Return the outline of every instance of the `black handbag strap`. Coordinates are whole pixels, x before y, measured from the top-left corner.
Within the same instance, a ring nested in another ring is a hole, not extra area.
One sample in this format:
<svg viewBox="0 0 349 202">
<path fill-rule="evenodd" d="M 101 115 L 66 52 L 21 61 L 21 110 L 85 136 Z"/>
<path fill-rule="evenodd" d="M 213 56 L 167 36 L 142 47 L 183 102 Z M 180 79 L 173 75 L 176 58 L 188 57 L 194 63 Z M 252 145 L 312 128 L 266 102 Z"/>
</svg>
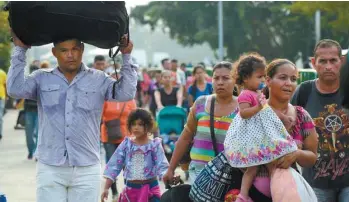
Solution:
<svg viewBox="0 0 349 202">
<path fill-rule="evenodd" d="M 116 76 L 116 81 L 114 82 L 112 90 L 113 90 L 112 94 L 112 98 L 115 99 L 116 99 L 116 95 L 115 91 L 116 89 L 116 85 L 120 82 L 120 78 L 119 80 L 117 74 L 116 63 L 115 58 L 119 51 L 120 51 L 120 47 L 122 46 L 126 47 L 129 43 L 130 39 L 129 24 L 129 16 L 127 16 L 127 22 L 126 33 L 124 34 L 127 34 L 127 43 L 125 44 L 120 44 L 115 52 L 113 52 L 113 48 L 109 49 L 109 57 L 112 58 L 113 63 Z M 122 80 L 122 77 L 121 78 Z"/>
<path fill-rule="evenodd" d="M 210 112 L 210 130 L 211 136 L 213 147 L 215 154 L 216 157 L 218 154 L 217 144 L 214 130 L 214 113 L 215 103 L 216 97 L 213 95 L 211 99 Z"/>
</svg>

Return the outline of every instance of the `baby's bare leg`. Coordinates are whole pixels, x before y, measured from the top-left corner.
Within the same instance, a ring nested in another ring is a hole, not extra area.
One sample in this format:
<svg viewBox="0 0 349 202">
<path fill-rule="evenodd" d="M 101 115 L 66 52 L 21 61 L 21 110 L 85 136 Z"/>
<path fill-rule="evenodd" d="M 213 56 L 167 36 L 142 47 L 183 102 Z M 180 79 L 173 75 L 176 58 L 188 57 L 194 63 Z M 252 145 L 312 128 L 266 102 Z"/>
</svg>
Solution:
<svg viewBox="0 0 349 202">
<path fill-rule="evenodd" d="M 245 197 L 247 198 L 249 194 L 249 190 L 252 185 L 254 179 L 256 175 L 258 170 L 258 166 L 254 166 L 252 167 L 248 167 L 245 173 L 244 174 L 242 179 L 241 190 L 240 194 Z"/>
</svg>

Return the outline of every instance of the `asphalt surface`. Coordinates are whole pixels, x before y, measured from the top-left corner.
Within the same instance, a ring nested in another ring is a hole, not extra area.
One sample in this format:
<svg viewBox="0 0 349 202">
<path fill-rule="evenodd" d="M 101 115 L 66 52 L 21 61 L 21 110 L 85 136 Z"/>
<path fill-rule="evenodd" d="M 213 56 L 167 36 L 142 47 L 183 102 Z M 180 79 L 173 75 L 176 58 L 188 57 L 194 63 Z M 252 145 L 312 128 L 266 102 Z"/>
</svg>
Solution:
<svg viewBox="0 0 349 202">
<path fill-rule="evenodd" d="M 18 110 L 9 110 L 7 114 L 4 116 L 3 129 L 3 137 L 0 143 L 0 192 L 5 194 L 8 202 L 36 202 L 36 164 L 35 160 L 27 160 L 27 150 L 24 130 L 15 130 L 14 126 L 16 122 L 18 114 Z M 118 190 L 122 190 L 124 186 L 123 183 L 122 173 L 118 179 Z M 102 168 L 104 168 L 105 162 L 104 151 L 101 149 Z M 176 172 L 182 176 L 184 180 L 184 173 L 179 169 Z M 161 191 L 165 191 L 164 184 L 160 182 Z M 100 186 L 104 187 L 104 178 Z M 108 202 L 112 202 L 111 197 L 110 196 Z M 111 190 L 109 195 L 111 196 Z"/>
</svg>

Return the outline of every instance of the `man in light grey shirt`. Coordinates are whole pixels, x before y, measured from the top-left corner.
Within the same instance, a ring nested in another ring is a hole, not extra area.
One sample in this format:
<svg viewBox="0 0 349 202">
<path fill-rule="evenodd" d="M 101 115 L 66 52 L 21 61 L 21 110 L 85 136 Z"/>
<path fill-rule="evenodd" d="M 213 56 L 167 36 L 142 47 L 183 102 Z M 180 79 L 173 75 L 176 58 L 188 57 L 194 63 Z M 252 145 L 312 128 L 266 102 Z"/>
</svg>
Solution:
<svg viewBox="0 0 349 202">
<path fill-rule="evenodd" d="M 11 59 L 11 66 L 8 73 L 7 84 L 7 90 L 10 97 L 37 100 L 38 104 L 39 124 L 39 130 L 36 156 L 38 160 L 37 169 L 37 202 L 95 202 L 99 200 L 101 176 L 99 138 L 100 140 L 100 123 L 103 104 L 105 100 L 126 101 L 133 99 L 136 91 L 137 78 L 136 67 L 131 62 L 131 53 L 133 46 L 131 41 L 128 46 L 120 49 L 123 56 L 123 66 L 121 70 L 121 81 L 114 87 L 115 79 L 98 70 L 88 68 L 82 61 L 82 57 L 85 45 L 77 39 L 66 38 L 60 41 L 55 42 L 51 52 L 57 59 L 58 67 L 49 70 L 43 69 L 34 72 L 28 76 L 23 75 L 26 64 L 26 50 L 31 47 L 24 44 L 12 33 L 15 47 Z"/>
</svg>

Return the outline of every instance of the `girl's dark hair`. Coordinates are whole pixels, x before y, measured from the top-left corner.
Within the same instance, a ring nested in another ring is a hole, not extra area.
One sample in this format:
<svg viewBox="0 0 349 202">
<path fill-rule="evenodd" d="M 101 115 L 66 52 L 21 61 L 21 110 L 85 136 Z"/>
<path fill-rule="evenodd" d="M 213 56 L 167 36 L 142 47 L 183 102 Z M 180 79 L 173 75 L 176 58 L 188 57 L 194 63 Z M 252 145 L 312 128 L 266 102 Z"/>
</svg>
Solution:
<svg viewBox="0 0 349 202">
<path fill-rule="evenodd" d="M 195 79 L 193 84 L 192 85 L 192 96 L 195 97 L 197 90 L 197 80 Z M 196 73 L 198 69 L 203 69 L 201 70 L 206 71 L 205 67 L 199 64 L 200 65 L 195 66 L 193 70 L 193 75 L 195 76 Z"/>
<path fill-rule="evenodd" d="M 152 130 L 154 125 L 154 120 L 150 112 L 144 109 L 138 108 L 130 113 L 128 117 L 127 124 L 128 129 L 131 133 L 131 128 L 134 123 L 138 120 L 140 120 L 142 121 L 144 125 L 145 131 L 149 131 L 148 132 Z"/>
<path fill-rule="evenodd" d="M 348 53 L 346 62 L 345 63 L 342 67 L 340 73 L 340 91 L 343 97 L 342 104 L 342 105 L 345 109 L 349 109 L 349 73 L 349 53 Z"/>
<path fill-rule="evenodd" d="M 267 77 L 272 78 L 274 77 L 279 67 L 281 67 L 283 65 L 288 64 L 294 66 L 296 70 L 297 69 L 295 64 L 289 60 L 285 59 L 274 59 L 272 62 L 267 65 L 266 72 Z M 267 100 L 269 97 L 269 91 L 268 87 L 265 87 L 263 90 L 263 92 Z"/>
<path fill-rule="evenodd" d="M 261 68 L 265 68 L 266 66 L 266 59 L 257 53 L 250 53 L 248 54 L 241 55 L 237 62 L 235 64 L 234 62 L 237 73 L 237 79 L 236 83 L 239 85 L 241 85 L 243 84 L 243 80 L 250 77 L 255 70 Z"/>
</svg>

